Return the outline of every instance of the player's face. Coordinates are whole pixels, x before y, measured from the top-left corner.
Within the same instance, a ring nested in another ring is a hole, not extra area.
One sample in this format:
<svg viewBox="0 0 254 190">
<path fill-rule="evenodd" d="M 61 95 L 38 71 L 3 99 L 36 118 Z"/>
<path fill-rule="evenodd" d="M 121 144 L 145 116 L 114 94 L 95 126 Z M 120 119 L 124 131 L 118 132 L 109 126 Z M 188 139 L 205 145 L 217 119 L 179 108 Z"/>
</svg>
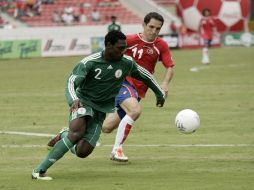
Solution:
<svg viewBox="0 0 254 190">
<path fill-rule="evenodd" d="M 118 40 L 114 45 L 110 45 L 108 48 L 108 51 L 111 61 L 116 61 L 120 60 L 124 53 L 126 49 L 127 43 L 126 45 L 126 40 Z"/>
<path fill-rule="evenodd" d="M 162 22 L 153 18 L 152 18 L 149 23 L 145 24 L 144 22 L 143 26 L 144 30 L 143 32 L 143 36 L 142 36 L 145 41 L 154 41 L 155 39 L 158 35 L 162 26 Z"/>
</svg>

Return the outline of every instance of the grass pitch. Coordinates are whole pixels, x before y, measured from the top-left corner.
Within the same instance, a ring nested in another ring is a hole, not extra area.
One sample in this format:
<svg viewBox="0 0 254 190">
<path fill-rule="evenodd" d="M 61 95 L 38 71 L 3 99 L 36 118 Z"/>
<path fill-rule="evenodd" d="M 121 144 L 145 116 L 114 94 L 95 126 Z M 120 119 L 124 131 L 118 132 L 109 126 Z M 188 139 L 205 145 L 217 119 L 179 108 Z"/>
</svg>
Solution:
<svg viewBox="0 0 254 190">
<path fill-rule="evenodd" d="M 45 189 L 49 190 L 62 189 L 127 190 L 170 190 L 252 190 L 254 186 L 254 98 L 254 53 L 254 47 L 251 48 L 229 48 L 211 49 L 210 53 L 212 64 L 205 66 L 200 64 L 201 50 L 183 50 L 171 51 L 176 64 L 174 77 L 171 83 L 169 95 L 164 108 L 155 108 L 155 98 L 152 92 L 148 93 L 146 99 L 141 102 L 143 110 L 142 116 L 136 123 L 125 145 L 125 153 L 129 156 L 130 162 L 126 164 L 113 163 L 109 158 L 115 134 L 102 134 L 101 141 L 102 145 L 96 148 L 92 155 L 86 159 L 79 159 L 68 153 L 52 167 L 47 171 L 55 180 L 47 182 L 31 180 L 31 170 L 43 159 L 47 152 L 45 145 L 50 137 L 43 137 L 8 134 L 0 134 L 0 189 L 6 190 L 13 189 L 24 190 Z M 71 70 L 82 57 L 66 57 L 62 58 L 44 58 L 13 60 L 0 60 L 0 132 L 12 131 L 55 134 L 68 123 L 68 109 L 64 95 L 65 81 Z M 174 119 L 177 112 L 185 108 L 191 108 L 198 112 L 201 119 L 201 127 L 197 132 L 187 135 L 179 133 L 174 126 Z M 162 66 L 157 66 L 156 77 L 160 82 L 164 74 Z"/>
</svg>

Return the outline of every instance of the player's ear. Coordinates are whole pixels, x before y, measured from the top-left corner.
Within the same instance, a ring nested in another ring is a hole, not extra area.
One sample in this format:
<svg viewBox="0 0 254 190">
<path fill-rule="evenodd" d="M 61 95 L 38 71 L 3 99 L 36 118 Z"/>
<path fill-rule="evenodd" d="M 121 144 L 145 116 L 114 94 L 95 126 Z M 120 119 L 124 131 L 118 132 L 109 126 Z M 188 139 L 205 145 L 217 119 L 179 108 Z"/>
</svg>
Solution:
<svg viewBox="0 0 254 190">
<path fill-rule="evenodd" d="M 106 47 L 112 47 L 112 44 L 109 42 L 107 42 Z"/>
</svg>

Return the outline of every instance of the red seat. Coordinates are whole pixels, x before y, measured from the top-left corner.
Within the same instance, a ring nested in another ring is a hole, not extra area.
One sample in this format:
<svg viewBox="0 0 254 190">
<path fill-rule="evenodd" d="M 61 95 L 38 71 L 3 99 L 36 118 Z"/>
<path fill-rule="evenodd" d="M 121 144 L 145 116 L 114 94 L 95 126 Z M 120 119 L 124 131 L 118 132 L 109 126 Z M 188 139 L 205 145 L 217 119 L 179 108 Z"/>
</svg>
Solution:
<svg viewBox="0 0 254 190">
<path fill-rule="evenodd" d="M 72 7 L 77 6 L 81 3 L 90 3 L 91 7 L 84 8 L 84 12 L 88 15 L 86 15 L 88 19 L 87 23 L 82 23 L 77 25 L 95 25 L 109 23 L 111 15 L 115 15 L 118 17 L 118 21 L 123 24 L 127 24 L 138 23 L 142 22 L 142 18 L 141 18 L 133 12 L 124 6 L 125 5 L 120 4 L 116 6 L 98 6 L 96 7 L 95 2 L 97 1 L 93 0 L 58 0 L 53 4 L 43 4 L 42 7 L 42 12 L 40 16 L 32 16 L 34 17 L 22 16 L 21 21 L 35 27 L 38 26 L 54 26 L 65 25 L 63 24 L 57 24 L 52 22 L 52 15 L 55 10 L 61 10 L 63 11 L 66 6 L 69 5 L 74 6 Z M 98 23 L 94 23 L 91 19 L 90 15 L 91 11 L 95 8 L 95 6 L 101 15 L 101 21 Z M 9 9 L 8 13 L 13 16 L 14 9 Z M 164 0 L 159 0 L 162 1 Z"/>
</svg>

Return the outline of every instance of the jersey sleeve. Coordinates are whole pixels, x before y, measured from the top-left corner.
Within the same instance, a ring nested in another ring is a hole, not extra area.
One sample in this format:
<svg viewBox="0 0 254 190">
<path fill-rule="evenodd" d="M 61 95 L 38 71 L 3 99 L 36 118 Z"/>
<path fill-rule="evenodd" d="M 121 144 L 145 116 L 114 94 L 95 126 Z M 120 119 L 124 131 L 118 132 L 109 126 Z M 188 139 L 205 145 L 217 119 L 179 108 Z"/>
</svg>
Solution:
<svg viewBox="0 0 254 190">
<path fill-rule="evenodd" d="M 136 35 L 132 35 L 134 34 L 130 35 L 126 35 L 127 38 L 126 39 L 127 47 L 129 47 L 133 45 L 135 38 Z"/>
<path fill-rule="evenodd" d="M 162 40 L 160 43 L 160 60 L 162 63 L 166 68 L 173 67 L 174 65 L 174 64 L 171 54 L 170 50 L 167 43 L 166 42 Z"/>
<path fill-rule="evenodd" d="M 84 81 L 87 75 L 89 68 L 88 63 L 84 64 L 85 63 L 79 63 L 78 66 L 77 64 L 68 78 L 66 84 L 65 93 L 67 100 L 68 104 L 71 105 L 74 100 L 78 99 L 76 92 L 76 89 L 83 84 Z"/>
<path fill-rule="evenodd" d="M 130 75 L 134 78 L 144 82 L 148 87 L 152 89 L 155 94 L 157 98 L 157 100 L 159 99 L 163 99 L 165 97 L 165 93 L 161 88 L 160 86 L 152 75 L 145 69 L 134 62 L 133 63 L 133 68 Z"/>
</svg>

